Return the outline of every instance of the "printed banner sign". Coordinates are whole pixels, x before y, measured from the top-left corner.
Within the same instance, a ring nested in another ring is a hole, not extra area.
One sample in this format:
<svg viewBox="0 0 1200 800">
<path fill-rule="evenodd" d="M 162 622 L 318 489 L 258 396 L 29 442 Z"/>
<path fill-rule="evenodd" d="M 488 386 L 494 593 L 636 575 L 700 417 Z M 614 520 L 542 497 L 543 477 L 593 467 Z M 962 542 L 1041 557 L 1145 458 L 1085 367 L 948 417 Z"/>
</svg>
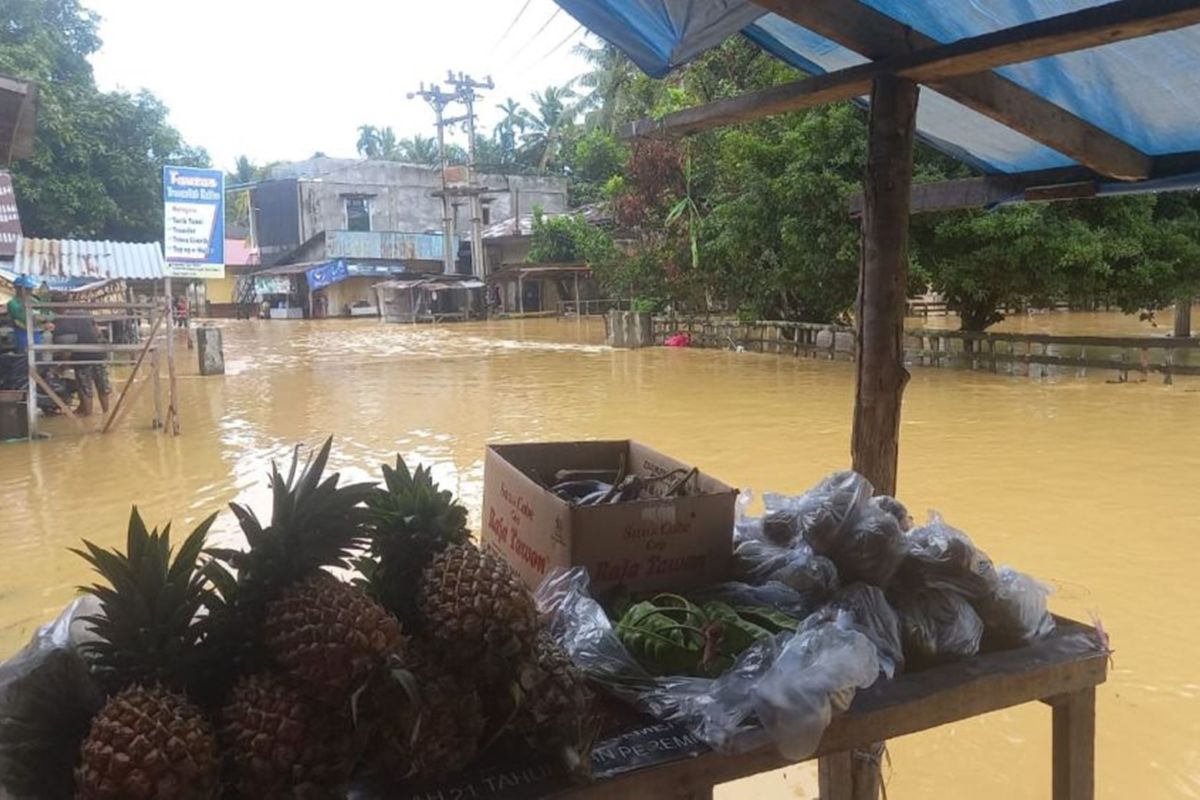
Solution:
<svg viewBox="0 0 1200 800">
<path fill-rule="evenodd" d="M 17 241 L 22 232 L 18 208 L 16 204 L 11 175 L 6 172 L 0 171 L 0 259 L 12 259 L 16 253 Z"/>
<path fill-rule="evenodd" d="M 223 278 L 225 274 L 224 263 L 224 176 L 221 171 L 186 167 L 163 166 L 164 227 L 164 252 L 168 276 L 191 278 Z"/>
</svg>

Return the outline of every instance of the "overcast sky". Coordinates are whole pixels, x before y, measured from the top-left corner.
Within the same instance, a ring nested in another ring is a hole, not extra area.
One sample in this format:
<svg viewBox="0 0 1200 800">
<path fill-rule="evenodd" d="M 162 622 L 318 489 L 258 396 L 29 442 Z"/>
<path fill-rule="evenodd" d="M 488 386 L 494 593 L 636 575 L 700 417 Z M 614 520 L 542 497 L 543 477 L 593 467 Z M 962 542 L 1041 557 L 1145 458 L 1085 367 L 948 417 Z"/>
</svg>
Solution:
<svg viewBox="0 0 1200 800">
<path fill-rule="evenodd" d="M 422 81 L 443 79 L 448 68 L 481 78 L 490 72 L 496 85 L 478 109 L 488 127 L 498 118 L 495 105 L 510 96 L 524 103 L 532 91 L 569 80 L 585 70 L 584 63 L 570 52 L 586 35 L 577 22 L 551 0 L 338 0 L 316 4 L 281 0 L 211 0 L 186 6 L 169 0 L 84 0 L 84 4 L 101 15 L 102 50 L 92 58 L 97 80 L 102 89 L 151 90 L 170 107 L 172 121 L 189 143 L 207 148 L 218 168 L 231 169 L 237 155 L 246 154 L 255 162 L 303 159 L 320 150 L 331 156 L 354 156 L 359 124 L 391 125 L 399 136 L 434 133 L 433 112 L 421 100 L 405 98 Z"/>
</svg>

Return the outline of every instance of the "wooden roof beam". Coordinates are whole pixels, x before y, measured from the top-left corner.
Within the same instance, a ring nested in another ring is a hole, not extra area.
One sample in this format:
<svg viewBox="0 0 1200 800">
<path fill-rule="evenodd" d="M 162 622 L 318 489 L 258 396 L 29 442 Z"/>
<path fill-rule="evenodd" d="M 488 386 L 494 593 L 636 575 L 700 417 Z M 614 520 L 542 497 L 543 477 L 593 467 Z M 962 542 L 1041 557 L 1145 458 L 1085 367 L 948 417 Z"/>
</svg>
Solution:
<svg viewBox="0 0 1200 800">
<path fill-rule="evenodd" d="M 670 114 L 660 121 L 640 120 L 624 129 L 627 136 L 660 134 L 680 135 L 865 95 L 875 77 L 882 74 L 900 75 L 928 83 L 952 97 L 1102 173 L 1120 179 L 1141 179 L 1150 175 L 1151 160 L 1131 146 L 987 70 L 1005 65 L 1200 23 L 1200 0 L 1124 0 L 942 45 L 853 0 L 761 0 L 763 6 L 861 53 L 890 52 L 878 61 Z M 978 76 L 961 77 L 967 72 L 981 72 Z"/>
</svg>

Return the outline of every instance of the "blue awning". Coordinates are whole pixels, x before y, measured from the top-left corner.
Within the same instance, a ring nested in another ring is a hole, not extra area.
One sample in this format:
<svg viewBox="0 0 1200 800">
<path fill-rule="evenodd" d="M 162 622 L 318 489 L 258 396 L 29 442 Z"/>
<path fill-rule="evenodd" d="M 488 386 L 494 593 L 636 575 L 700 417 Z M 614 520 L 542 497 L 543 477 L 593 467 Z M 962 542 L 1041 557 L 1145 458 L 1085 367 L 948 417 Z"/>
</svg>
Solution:
<svg viewBox="0 0 1200 800">
<path fill-rule="evenodd" d="M 317 290 L 353 277 L 374 277 L 383 279 L 407 273 L 405 267 L 398 265 L 384 265 L 349 262 L 343 259 L 337 259 L 306 269 L 305 274 L 309 290 Z"/>
<path fill-rule="evenodd" d="M 1200 26 L 1194 26 L 999 68 L 996 73 L 1150 156 L 1200 152 Z M 775 56 L 814 75 L 864 63 L 866 57 L 745 0 L 556 0 L 587 27 L 622 50 L 647 73 L 658 78 L 739 32 Z M 921 137 L 943 151 L 990 173 L 1015 173 L 1075 165 L 1070 158 L 927 87 L 922 92 L 917 124 Z M 1104 4 L 1107 0 L 862 0 L 863 4 L 942 44 Z"/>
</svg>

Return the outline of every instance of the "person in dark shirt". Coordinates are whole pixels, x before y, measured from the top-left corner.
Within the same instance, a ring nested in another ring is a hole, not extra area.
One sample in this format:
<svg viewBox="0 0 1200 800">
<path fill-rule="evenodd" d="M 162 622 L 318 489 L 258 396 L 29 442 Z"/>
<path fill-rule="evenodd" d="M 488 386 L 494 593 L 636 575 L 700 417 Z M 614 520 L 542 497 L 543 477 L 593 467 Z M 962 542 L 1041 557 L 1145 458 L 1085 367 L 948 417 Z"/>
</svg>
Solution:
<svg viewBox="0 0 1200 800">
<path fill-rule="evenodd" d="M 108 413 L 111 390 L 111 384 L 107 368 L 104 364 L 78 364 L 74 368 L 80 400 L 78 412 L 81 416 L 90 416 L 94 407 L 94 398 L 98 395 L 103 412 Z M 56 338 L 73 335 L 77 344 L 99 344 L 100 340 L 98 327 L 90 315 L 83 311 L 73 310 L 70 316 L 59 317 L 56 326 Z M 104 354 L 92 351 L 74 351 L 69 354 L 68 360 L 81 362 L 86 361 L 98 361 L 104 359 Z"/>
</svg>

